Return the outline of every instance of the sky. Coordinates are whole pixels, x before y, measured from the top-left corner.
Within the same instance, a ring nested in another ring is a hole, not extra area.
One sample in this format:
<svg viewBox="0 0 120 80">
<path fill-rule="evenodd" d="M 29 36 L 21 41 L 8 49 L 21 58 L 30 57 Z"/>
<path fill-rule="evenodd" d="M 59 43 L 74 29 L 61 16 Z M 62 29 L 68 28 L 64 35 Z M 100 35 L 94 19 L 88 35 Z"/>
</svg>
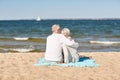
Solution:
<svg viewBox="0 0 120 80">
<path fill-rule="evenodd" d="M 98 18 L 120 18 L 120 0 L 0 0 L 0 20 L 4 20 L 21 19 L 34 19 L 38 17 L 39 15 L 41 18 L 42 19 L 83 19 L 93 18 L 91 19 Z"/>
</svg>

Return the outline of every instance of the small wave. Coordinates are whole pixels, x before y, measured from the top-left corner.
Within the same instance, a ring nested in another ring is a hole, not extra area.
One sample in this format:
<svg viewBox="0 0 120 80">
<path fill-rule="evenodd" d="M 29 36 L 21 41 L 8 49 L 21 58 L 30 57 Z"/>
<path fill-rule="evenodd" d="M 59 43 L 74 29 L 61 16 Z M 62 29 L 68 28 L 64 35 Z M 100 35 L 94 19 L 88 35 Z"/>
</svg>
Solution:
<svg viewBox="0 0 120 80">
<path fill-rule="evenodd" d="M 12 51 L 23 52 L 29 52 L 35 50 L 33 49 L 23 49 L 25 48 L 21 49 L 23 48 L 19 48 L 17 49 L 9 49 Z"/>
<path fill-rule="evenodd" d="M 13 40 L 13 38 L 0 38 L 0 40 L 9 41 L 9 40 Z"/>
<path fill-rule="evenodd" d="M 16 37 L 13 39 L 18 40 L 28 40 L 30 38 L 28 37 L 22 37 L 24 38 L 20 37 Z"/>
<path fill-rule="evenodd" d="M 103 44 L 109 45 L 116 44 L 120 44 L 120 42 L 107 41 L 90 41 L 90 43 Z"/>
<path fill-rule="evenodd" d="M 34 42 L 38 42 L 45 43 L 46 41 L 46 39 L 40 38 L 29 38 L 29 41 Z"/>
<path fill-rule="evenodd" d="M 19 40 L 23 41 L 21 40 L 25 41 L 38 42 L 44 42 L 42 43 L 46 42 L 46 39 L 39 38 L 35 38 L 25 37 L 16 37 L 12 39 L 20 41 Z"/>
</svg>

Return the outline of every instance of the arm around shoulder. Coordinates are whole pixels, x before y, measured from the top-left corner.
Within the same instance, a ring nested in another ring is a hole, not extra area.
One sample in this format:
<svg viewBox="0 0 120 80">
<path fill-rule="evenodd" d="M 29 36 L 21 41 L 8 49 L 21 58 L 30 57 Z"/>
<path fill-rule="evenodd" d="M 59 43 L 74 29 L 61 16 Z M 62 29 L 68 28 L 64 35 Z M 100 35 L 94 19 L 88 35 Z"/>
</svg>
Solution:
<svg viewBox="0 0 120 80">
<path fill-rule="evenodd" d="M 65 37 L 65 36 L 61 34 L 60 41 L 62 43 L 68 46 L 74 47 L 78 47 L 79 46 L 77 42 L 73 41 L 70 40 Z"/>
</svg>

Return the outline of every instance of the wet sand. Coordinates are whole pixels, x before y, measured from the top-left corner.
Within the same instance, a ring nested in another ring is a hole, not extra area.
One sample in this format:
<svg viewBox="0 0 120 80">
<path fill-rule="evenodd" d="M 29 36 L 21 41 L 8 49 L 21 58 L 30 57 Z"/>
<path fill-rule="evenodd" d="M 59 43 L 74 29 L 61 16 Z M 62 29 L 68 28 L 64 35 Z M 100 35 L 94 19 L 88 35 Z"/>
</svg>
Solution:
<svg viewBox="0 0 120 80">
<path fill-rule="evenodd" d="M 36 63 L 37 63 L 38 58 L 43 57 L 44 57 L 44 53 L 34 53 L 30 52 L 32 53 L 0 53 L 0 80 L 120 80 L 120 52 L 80 52 L 80 56 L 84 56 L 89 57 L 95 59 L 97 64 L 99 64 L 99 66 L 97 67 L 69 67 L 51 66 L 41 66 L 37 67 L 33 65 Z"/>
</svg>

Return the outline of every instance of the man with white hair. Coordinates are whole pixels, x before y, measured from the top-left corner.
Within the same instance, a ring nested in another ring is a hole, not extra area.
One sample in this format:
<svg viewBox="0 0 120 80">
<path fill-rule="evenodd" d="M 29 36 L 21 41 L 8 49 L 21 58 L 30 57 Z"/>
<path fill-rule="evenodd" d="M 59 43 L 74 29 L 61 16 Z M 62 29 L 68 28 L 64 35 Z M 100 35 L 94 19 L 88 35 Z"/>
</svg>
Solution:
<svg viewBox="0 0 120 80">
<path fill-rule="evenodd" d="M 61 63 L 63 62 L 62 51 L 62 44 L 68 45 L 69 46 L 76 45 L 76 43 L 67 39 L 64 35 L 61 34 L 60 26 L 56 24 L 52 26 L 52 34 L 47 37 L 46 49 L 45 56 L 45 60 L 48 61 L 54 62 Z"/>
</svg>

